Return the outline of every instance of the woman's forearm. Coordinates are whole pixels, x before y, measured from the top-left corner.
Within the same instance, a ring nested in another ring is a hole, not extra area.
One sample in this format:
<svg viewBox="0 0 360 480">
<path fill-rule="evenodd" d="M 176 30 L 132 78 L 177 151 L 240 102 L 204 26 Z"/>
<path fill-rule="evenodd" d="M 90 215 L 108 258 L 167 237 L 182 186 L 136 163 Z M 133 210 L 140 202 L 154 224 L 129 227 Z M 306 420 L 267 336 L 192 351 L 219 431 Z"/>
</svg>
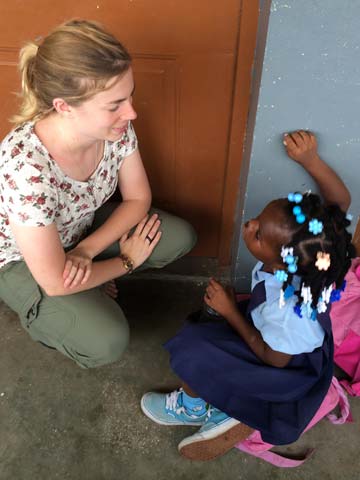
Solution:
<svg viewBox="0 0 360 480">
<path fill-rule="evenodd" d="M 145 217 L 149 210 L 151 202 L 151 199 L 135 199 L 133 200 L 126 200 L 120 203 L 118 207 L 114 210 L 107 220 L 95 231 L 88 236 L 77 245 L 77 247 L 85 250 L 92 259 L 116 241 L 126 232 L 127 232 L 141 221 Z"/>
<path fill-rule="evenodd" d="M 60 280 L 51 286 L 41 285 L 42 287 L 49 296 L 60 296 L 69 295 L 97 287 L 115 278 L 122 276 L 128 272 L 125 268 L 123 262 L 120 257 L 114 257 L 114 258 L 106 260 L 95 262 L 93 264 L 90 276 L 86 283 L 82 285 L 81 284 L 73 288 L 64 288 L 62 277 L 58 279 Z"/>
</svg>

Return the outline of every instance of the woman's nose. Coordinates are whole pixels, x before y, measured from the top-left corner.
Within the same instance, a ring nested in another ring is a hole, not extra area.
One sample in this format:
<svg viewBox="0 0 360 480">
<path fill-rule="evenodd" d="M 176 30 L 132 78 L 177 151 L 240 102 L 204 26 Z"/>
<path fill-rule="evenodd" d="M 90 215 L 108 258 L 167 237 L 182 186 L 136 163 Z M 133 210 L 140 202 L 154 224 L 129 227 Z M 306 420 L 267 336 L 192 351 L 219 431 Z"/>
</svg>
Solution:
<svg viewBox="0 0 360 480">
<path fill-rule="evenodd" d="M 130 101 L 127 102 L 126 109 L 123 113 L 123 117 L 127 120 L 134 120 L 137 118 L 137 114 L 133 106 L 132 101 L 128 100 Z"/>
</svg>

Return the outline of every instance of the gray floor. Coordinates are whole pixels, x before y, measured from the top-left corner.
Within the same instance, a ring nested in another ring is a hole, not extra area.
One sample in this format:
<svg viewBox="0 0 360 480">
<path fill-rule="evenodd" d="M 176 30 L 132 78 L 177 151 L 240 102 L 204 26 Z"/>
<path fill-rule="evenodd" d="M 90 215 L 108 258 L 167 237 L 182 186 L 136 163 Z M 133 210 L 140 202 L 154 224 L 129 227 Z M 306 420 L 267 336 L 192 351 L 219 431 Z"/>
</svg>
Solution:
<svg viewBox="0 0 360 480">
<path fill-rule="evenodd" d="M 83 370 L 61 355 L 33 342 L 20 327 L 16 317 L 5 305 L 0 304 L 0 480 L 59 479 L 84 480 L 111 480 L 116 479 L 143 480 L 258 479 L 322 479 L 356 479 L 360 477 L 359 444 L 360 436 L 358 423 L 335 426 L 324 420 L 294 444 L 281 450 L 294 454 L 302 453 L 308 448 L 316 448 L 315 454 L 303 466 L 295 469 L 279 469 L 234 449 L 219 459 L 205 463 L 187 461 L 177 454 L 177 443 L 194 430 L 187 427 L 161 427 L 144 417 L 139 407 L 139 400 L 143 392 L 152 389 L 166 390 L 178 384 L 170 369 L 166 354 L 160 345 L 177 330 L 186 314 L 200 304 L 204 285 L 199 281 L 195 282 L 156 278 L 150 280 L 134 278 L 121 285 L 122 304 L 130 322 L 132 332 L 131 345 L 120 363 L 94 370 Z M 354 420 L 360 417 L 360 399 L 351 399 Z"/>
</svg>

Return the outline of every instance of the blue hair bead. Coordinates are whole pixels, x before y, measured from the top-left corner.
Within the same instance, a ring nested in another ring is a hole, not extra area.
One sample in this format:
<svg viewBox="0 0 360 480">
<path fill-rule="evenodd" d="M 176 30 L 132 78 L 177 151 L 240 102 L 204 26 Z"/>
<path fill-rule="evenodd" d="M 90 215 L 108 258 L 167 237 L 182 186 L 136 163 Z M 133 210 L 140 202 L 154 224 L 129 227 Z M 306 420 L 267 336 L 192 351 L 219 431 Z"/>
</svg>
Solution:
<svg viewBox="0 0 360 480">
<path fill-rule="evenodd" d="M 302 201 L 303 197 L 301 193 L 295 193 L 294 196 L 294 202 L 296 203 L 300 203 Z"/>
<path fill-rule="evenodd" d="M 292 212 L 293 210 L 293 214 L 296 216 L 302 213 L 301 207 L 299 206 L 294 206 Z"/>
<path fill-rule="evenodd" d="M 300 305 L 295 305 L 294 310 L 295 313 L 301 318 L 302 318 L 301 307 Z"/>
<path fill-rule="evenodd" d="M 292 255 L 288 254 L 287 256 L 286 254 L 285 261 L 287 264 L 291 264 L 295 262 L 295 257 Z"/>
<path fill-rule="evenodd" d="M 284 293 L 284 298 L 286 299 L 291 298 L 294 294 L 295 290 L 293 286 L 292 285 L 288 285 L 285 290 Z"/>
<path fill-rule="evenodd" d="M 305 221 L 305 215 L 301 213 L 302 214 L 296 215 L 296 222 L 300 224 L 304 223 Z"/>
<path fill-rule="evenodd" d="M 341 290 L 339 289 L 333 289 L 330 296 L 330 303 L 332 303 L 340 300 L 341 298 Z"/>
<path fill-rule="evenodd" d="M 297 269 L 297 265 L 294 263 L 290 263 L 292 264 L 289 264 L 288 268 L 288 272 L 292 274 L 296 273 Z"/>
<path fill-rule="evenodd" d="M 294 198 L 295 194 L 293 193 L 289 193 L 287 199 L 288 197 L 288 201 L 290 202 L 294 202 Z"/>
</svg>

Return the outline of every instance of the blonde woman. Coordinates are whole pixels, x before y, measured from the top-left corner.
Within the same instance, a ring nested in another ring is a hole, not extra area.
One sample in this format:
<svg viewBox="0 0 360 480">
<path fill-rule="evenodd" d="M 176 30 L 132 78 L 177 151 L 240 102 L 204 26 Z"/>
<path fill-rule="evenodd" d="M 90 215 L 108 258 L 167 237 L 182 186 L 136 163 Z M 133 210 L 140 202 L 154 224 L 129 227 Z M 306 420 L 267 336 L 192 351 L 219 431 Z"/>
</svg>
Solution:
<svg viewBox="0 0 360 480">
<path fill-rule="evenodd" d="M 191 226 L 181 219 L 159 211 L 150 210 L 151 192 L 138 148 L 136 136 L 131 122 L 137 117 L 131 100 L 135 88 L 130 55 L 117 39 L 93 21 L 73 20 L 58 27 L 38 44 L 29 42 L 21 51 L 19 67 L 22 77 L 22 104 L 19 114 L 14 117 L 16 128 L 8 134 L 1 144 L 0 164 L 0 297 L 19 315 L 21 323 L 33 339 L 58 350 L 86 369 L 118 360 L 127 345 L 129 337 L 127 321 L 120 307 L 111 297 L 116 295 L 116 288 L 111 281 L 140 267 L 161 267 L 188 252 L 195 243 L 195 234 Z M 117 205 L 104 205 L 118 187 L 123 201 Z M 110 281 L 109 296 L 99 287 Z"/>
</svg>

